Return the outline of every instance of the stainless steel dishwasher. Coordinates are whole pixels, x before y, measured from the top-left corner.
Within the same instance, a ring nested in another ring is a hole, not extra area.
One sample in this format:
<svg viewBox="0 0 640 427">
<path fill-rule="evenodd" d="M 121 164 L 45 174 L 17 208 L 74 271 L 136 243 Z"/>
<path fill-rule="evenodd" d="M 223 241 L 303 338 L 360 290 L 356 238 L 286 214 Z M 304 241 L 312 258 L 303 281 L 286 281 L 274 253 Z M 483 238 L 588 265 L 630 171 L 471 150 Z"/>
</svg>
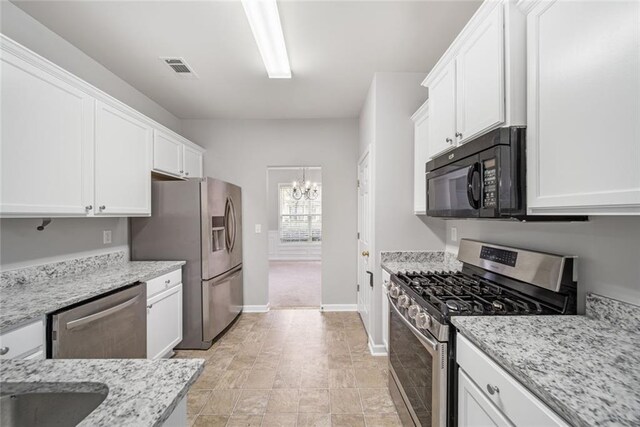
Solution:
<svg viewBox="0 0 640 427">
<path fill-rule="evenodd" d="M 146 288 L 144 284 L 137 284 L 105 296 L 64 309 L 50 315 L 48 321 L 48 357 L 56 359 L 109 358 L 146 358 Z"/>
</svg>

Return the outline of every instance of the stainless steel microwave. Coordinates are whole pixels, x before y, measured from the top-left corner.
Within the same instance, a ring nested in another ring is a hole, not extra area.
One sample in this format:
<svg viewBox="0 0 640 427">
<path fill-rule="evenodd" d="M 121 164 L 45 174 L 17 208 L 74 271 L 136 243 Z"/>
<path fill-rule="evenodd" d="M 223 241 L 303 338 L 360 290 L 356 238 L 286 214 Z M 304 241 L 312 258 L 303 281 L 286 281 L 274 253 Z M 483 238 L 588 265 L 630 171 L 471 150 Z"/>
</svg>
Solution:
<svg viewBox="0 0 640 427">
<path fill-rule="evenodd" d="M 426 164 L 427 216 L 451 218 L 509 218 L 520 219 L 526 215 L 526 188 L 525 127 L 507 127 L 499 128 L 435 158 Z"/>
</svg>

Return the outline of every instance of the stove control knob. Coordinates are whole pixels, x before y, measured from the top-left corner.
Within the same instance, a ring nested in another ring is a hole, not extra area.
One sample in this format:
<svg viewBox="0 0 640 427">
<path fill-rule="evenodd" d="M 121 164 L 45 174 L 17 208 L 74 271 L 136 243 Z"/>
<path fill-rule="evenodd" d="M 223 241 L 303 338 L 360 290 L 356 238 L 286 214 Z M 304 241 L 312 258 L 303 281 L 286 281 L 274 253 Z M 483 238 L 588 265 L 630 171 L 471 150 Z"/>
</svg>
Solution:
<svg viewBox="0 0 640 427">
<path fill-rule="evenodd" d="M 398 299 L 398 305 L 403 308 L 408 308 L 410 304 L 410 301 L 409 296 L 403 293 Z"/>
<path fill-rule="evenodd" d="M 408 310 L 408 314 L 410 318 L 415 320 L 417 315 L 421 312 L 421 308 L 413 301 L 413 303 L 409 306 Z"/>
<path fill-rule="evenodd" d="M 391 298 L 396 299 L 399 297 L 400 290 L 398 286 L 392 283 L 389 288 L 389 294 Z"/>
<path fill-rule="evenodd" d="M 423 329 L 427 329 L 431 324 L 432 323 L 431 318 L 426 312 L 422 312 L 417 315 L 415 319 L 416 325 L 418 328 Z"/>
</svg>

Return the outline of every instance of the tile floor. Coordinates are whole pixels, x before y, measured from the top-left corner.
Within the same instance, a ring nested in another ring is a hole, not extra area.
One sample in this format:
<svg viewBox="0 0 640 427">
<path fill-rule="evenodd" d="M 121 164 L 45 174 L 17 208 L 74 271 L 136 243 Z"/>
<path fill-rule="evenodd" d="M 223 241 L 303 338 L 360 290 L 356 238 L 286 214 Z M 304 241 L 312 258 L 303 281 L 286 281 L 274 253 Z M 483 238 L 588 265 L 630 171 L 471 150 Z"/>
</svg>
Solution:
<svg viewBox="0 0 640 427">
<path fill-rule="evenodd" d="M 204 371 L 188 394 L 188 417 L 192 426 L 401 426 L 387 387 L 387 357 L 372 357 L 368 351 L 366 333 L 356 312 L 321 312 L 317 310 L 273 310 L 263 314 L 243 314 L 227 333 L 207 351 L 188 350 L 177 352 L 176 357 L 194 357 L 207 359 Z"/>
</svg>

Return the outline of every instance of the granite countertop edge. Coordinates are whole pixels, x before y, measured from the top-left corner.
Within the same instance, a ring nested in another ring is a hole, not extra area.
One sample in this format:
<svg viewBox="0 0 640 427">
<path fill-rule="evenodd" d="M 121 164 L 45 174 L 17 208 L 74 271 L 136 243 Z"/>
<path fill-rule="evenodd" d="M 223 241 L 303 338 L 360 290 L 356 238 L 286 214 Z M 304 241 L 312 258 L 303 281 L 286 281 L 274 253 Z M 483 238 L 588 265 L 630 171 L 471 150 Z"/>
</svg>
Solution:
<svg viewBox="0 0 640 427">
<path fill-rule="evenodd" d="M 47 300 L 45 304 L 35 304 L 31 306 L 27 305 L 28 309 L 23 309 L 13 313 L 7 313 L 6 307 L 16 300 L 2 298 L 2 312 L 0 316 L 0 333 L 4 333 L 36 320 L 48 314 L 83 301 L 91 299 L 138 282 L 144 282 L 167 273 L 174 271 L 186 264 L 186 261 L 127 261 L 121 264 L 115 264 L 111 266 L 82 274 L 63 277 L 43 281 L 10 286 L 0 290 L 6 293 L 12 289 L 20 289 L 20 300 L 29 301 L 29 291 L 38 293 L 38 288 L 48 287 L 48 282 L 69 282 L 65 285 L 51 284 L 50 288 L 63 287 L 58 295 L 69 292 L 68 296 L 61 296 L 54 300 Z M 100 277 L 104 282 L 106 277 L 112 272 L 116 275 L 123 274 L 119 270 L 133 267 L 134 271 L 124 273 L 124 277 L 120 277 L 107 285 L 94 288 L 79 289 L 75 294 L 69 288 L 74 289 L 73 283 L 89 283 L 93 281 L 97 282 Z M 139 272 L 135 271 L 135 267 L 143 267 Z"/>
<path fill-rule="evenodd" d="M 520 382 L 532 393 L 565 419 L 573 424 L 583 427 L 589 427 L 591 426 L 578 417 L 571 409 L 564 405 L 562 401 L 556 398 L 544 389 L 540 387 L 526 374 L 513 367 L 509 361 L 502 357 L 489 346 L 485 345 L 482 340 L 476 337 L 473 333 L 457 322 L 454 316 L 452 322 L 456 328 L 464 337 L 468 339 L 485 353 L 492 359 L 502 368 Z"/>
<path fill-rule="evenodd" d="M 152 426 L 162 426 L 166 420 L 170 417 L 175 409 L 182 400 L 187 397 L 187 394 L 191 386 L 193 385 L 204 370 L 205 364 L 205 359 L 189 359 L 192 360 L 196 360 L 200 362 L 196 372 L 194 373 L 188 381 L 184 383 L 182 389 L 178 393 L 172 402 L 160 416 L 158 420 Z"/>
</svg>

